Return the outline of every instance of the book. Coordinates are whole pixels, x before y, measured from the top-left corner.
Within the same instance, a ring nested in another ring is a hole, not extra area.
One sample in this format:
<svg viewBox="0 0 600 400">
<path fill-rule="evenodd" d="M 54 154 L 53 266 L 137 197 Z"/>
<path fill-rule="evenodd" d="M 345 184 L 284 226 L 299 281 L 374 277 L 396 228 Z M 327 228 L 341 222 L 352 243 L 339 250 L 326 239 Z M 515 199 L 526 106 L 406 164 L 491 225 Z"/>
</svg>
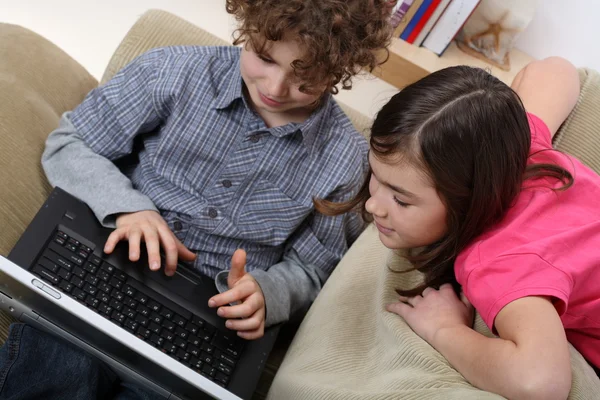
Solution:
<svg viewBox="0 0 600 400">
<path fill-rule="evenodd" d="M 417 23 L 415 27 L 408 37 L 406 41 L 409 43 L 414 44 L 416 38 L 421 32 L 424 27 L 428 22 L 433 14 L 440 4 L 441 0 L 433 0 L 426 10 L 423 15 Z"/>
<path fill-rule="evenodd" d="M 394 31 L 394 37 L 400 37 L 400 36 L 414 15 L 418 9 L 425 0 L 413 0 L 412 4 L 409 7 L 404 16 Z"/>
<path fill-rule="evenodd" d="M 408 23 L 406 27 L 400 36 L 401 39 L 407 41 L 409 37 L 419 22 L 423 17 L 427 10 L 434 0 L 424 0 L 419 7 L 416 12 Z"/>
<path fill-rule="evenodd" d="M 425 39 L 437 22 L 451 1 L 452 0 L 442 0 L 438 6 L 433 13 L 419 34 L 416 38 L 413 43 L 416 46 L 421 46 L 421 45 Z"/>
<path fill-rule="evenodd" d="M 452 41 L 461 28 L 480 2 L 480 0 L 452 0 L 428 35 L 425 39 L 422 45 L 438 55 L 441 55 Z"/>
<path fill-rule="evenodd" d="M 392 13 L 391 19 L 391 23 L 394 28 L 397 28 L 400 23 L 403 19 L 407 11 L 408 11 L 414 0 L 403 0 L 405 1 L 398 0 L 394 9 Z"/>
</svg>

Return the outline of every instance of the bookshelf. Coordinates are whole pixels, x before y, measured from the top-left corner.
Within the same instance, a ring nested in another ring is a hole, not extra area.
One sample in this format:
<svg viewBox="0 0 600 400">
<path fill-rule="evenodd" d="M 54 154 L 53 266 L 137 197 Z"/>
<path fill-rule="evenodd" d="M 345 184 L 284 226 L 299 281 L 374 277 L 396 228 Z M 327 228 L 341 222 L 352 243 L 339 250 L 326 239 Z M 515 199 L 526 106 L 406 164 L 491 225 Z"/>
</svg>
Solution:
<svg viewBox="0 0 600 400">
<path fill-rule="evenodd" d="M 372 73 L 381 79 L 398 88 L 402 88 L 411 83 L 437 70 L 456 65 L 466 65 L 484 68 L 504 82 L 510 85 L 515 75 L 534 58 L 514 48 L 510 53 L 511 71 L 505 71 L 482 60 L 467 54 L 458 49 L 456 43 L 452 42 L 440 58 L 427 48 L 414 46 L 398 38 L 393 38 L 389 51 L 389 58 L 386 63 L 375 69 Z"/>
</svg>

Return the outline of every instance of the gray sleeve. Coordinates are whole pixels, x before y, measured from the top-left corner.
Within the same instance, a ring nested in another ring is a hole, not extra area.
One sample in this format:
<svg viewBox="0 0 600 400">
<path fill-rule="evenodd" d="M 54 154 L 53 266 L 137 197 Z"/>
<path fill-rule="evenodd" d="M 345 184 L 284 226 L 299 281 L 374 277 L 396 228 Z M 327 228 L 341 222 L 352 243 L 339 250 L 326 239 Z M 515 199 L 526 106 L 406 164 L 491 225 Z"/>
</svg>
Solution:
<svg viewBox="0 0 600 400">
<path fill-rule="evenodd" d="M 133 188 L 132 183 L 111 161 L 104 157 L 95 153 L 83 140 L 77 132 L 70 119 L 70 112 L 66 112 L 61 118 L 59 127 L 49 135 L 42 158 L 42 166 L 52 186 L 58 186 L 88 204 L 100 222 L 107 227 L 114 227 L 116 214 L 146 210 L 158 211 L 150 198 Z"/>
<path fill-rule="evenodd" d="M 328 277 L 327 273 L 315 265 L 304 264 L 294 249 L 290 249 L 284 256 L 282 261 L 272 266 L 267 270 L 256 270 L 249 272 L 257 281 L 264 295 L 266 306 L 266 318 L 265 325 L 269 326 L 287 321 L 295 317 L 303 317 L 321 289 Z M 227 279 L 228 271 L 221 271 L 215 279 L 219 293 L 227 290 Z"/>
</svg>

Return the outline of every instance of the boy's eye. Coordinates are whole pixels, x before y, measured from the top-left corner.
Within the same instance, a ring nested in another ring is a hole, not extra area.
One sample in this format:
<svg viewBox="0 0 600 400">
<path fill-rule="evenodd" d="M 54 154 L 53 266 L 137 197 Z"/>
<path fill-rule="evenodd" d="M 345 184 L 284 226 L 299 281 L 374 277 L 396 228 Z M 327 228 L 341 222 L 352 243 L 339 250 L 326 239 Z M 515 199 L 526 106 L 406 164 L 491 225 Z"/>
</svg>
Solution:
<svg viewBox="0 0 600 400">
<path fill-rule="evenodd" d="M 258 55 L 259 59 L 266 63 L 271 64 L 275 62 L 271 59 L 262 55 Z"/>
<path fill-rule="evenodd" d="M 395 197 L 394 196 L 394 201 L 402 207 L 406 208 L 410 206 L 410 204 L 403 202 L 397 198 Z"/>
</svg>

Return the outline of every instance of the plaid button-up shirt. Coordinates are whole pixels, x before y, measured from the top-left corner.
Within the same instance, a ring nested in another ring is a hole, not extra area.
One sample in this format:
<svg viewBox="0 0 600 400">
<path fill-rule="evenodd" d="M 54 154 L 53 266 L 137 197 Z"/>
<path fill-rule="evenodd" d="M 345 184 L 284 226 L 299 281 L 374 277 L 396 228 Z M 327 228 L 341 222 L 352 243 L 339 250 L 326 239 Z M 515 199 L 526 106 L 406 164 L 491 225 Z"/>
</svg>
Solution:
<svg viewBox="0 0 600 400">
<path fill-rule="evenodd" d="M 286 249 L 293 248 L 304 262 L 313 264 L 329 273 L 364 226 L 356 214 L 329 218 L 314 211 L 313 198 L 325 198 L 336 201 L 348 200 L 358 191 L 367 171 L 367 144 L 329 94 L 308 120 L 270 129 L 249 106 L 243 93 L 244 87 L 240 72 L 240 49 L 235 47 L 169 47 L 149 51 L 127 66 L 107 84 L 92 91 L 72 114 L 72 122 L 83 139 L 95 152 L 117 163 L 133 183 L 134 188 L 151 198 L 173 231 L 187 247 L 197 252 L 196 268 L 213 278 L 220 270 L 229 269 L 231 256 L 238 247 L 248 252 L 247 270 L 266 269 L 280 260 Z"/>
</svg>

